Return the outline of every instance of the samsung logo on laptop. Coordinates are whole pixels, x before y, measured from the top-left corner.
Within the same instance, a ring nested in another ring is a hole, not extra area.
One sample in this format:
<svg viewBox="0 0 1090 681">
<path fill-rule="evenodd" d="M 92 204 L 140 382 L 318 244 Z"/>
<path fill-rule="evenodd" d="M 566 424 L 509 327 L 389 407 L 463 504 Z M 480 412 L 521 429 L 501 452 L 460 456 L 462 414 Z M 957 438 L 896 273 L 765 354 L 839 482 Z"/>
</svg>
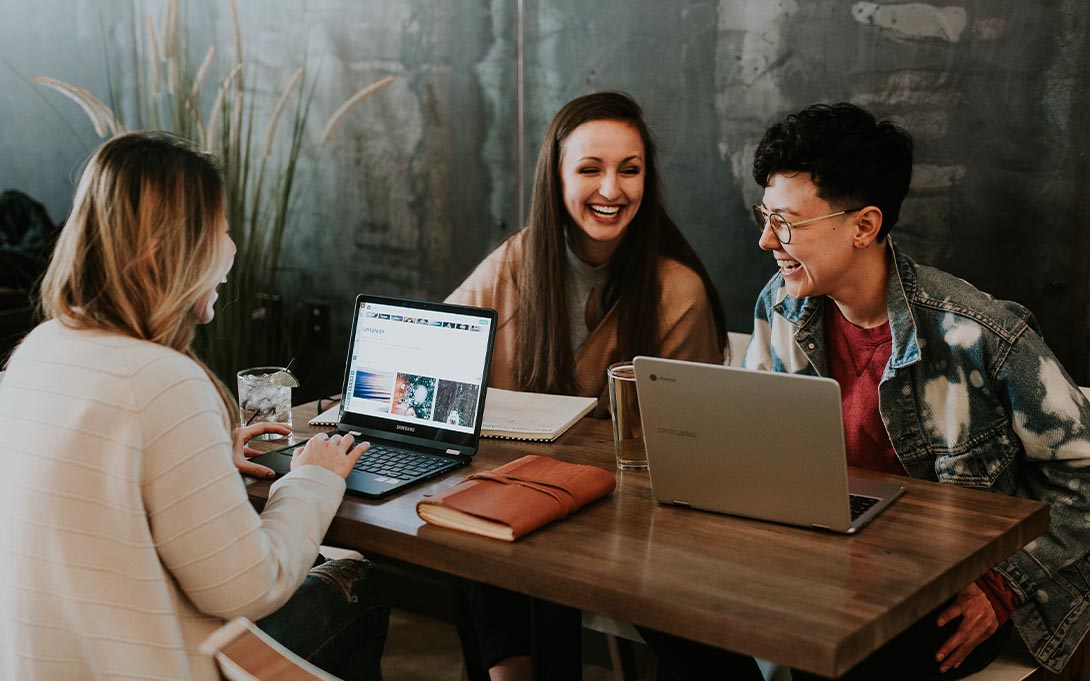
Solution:
<svg viewBox="0 0 1090 681">
<path fill-rule="evenodd" d="M 673 377 L 661 376 L 653 373 L 648 376 L 651 381 L 656 381 L 661 380 L 667 382 L 676 383 L 676 379 L 672 378 Z"/>
<path fill-rule="evenodd" d="M 415 427 L 407 425 L 400 424 L 396 424 L 396 429 L 411 432 L 415 432 Z"/>
<path fill-rule="evenodd" d="M 661 434 L 696 439 L 698 434 L 694 431 L 665 427 L 660 427 L 656 430 Z"/>
</svg>

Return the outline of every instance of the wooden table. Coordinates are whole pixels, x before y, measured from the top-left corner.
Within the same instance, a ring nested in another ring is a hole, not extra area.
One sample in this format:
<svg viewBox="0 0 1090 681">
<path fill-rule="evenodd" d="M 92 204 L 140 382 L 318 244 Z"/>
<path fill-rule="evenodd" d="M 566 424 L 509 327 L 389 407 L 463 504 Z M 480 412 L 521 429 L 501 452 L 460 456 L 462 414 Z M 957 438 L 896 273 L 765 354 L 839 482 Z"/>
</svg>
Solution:
<svg viewBox="0 0 1090 681">
<path fill-rule="evenodd" d="M 416 502 L 456 483 L 472 470 L 486 470 L 531 452 L 615 470 L 609 421 L 583 419 L 555 443 L 543 444 L 484 439 L 471 466 L 419 485 L 383 502 L 347 496 L 327 534 L 327 542 L 386 556 L 707 643 L 828 676 L 839 675 L 996 564 L 1046 530 L 1049 518 L 1047 504 L 899 477 L 907 493 L 856 536 L 844 536 L 662 505 L 653 500 L 647 472 L 617 471 L 617 491 L 568 518 L 510 544 L 424 524 L 415 513 Z M 313 433 L 305 424 L 316 412 L 311 403 L 293 411 L 297 436 Z M 248 486 L 252 498 L 259 506 L 267 496 L 269 482 L 256 480 Z M 891 478 L 887 475 L 853 469 L 860 477 Z"/>
</svg>

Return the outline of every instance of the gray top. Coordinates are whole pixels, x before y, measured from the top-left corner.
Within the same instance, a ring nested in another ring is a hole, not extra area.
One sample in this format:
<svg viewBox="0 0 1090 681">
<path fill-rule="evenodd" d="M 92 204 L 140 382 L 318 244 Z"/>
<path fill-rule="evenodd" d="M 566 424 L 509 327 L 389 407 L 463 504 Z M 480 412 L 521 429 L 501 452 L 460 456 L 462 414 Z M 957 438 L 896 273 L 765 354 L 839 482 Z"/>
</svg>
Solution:
<svg viewBox="0 0 1090 681">
<path fill-rule="evenodd" d="M 570 243 L 566 243 L 567 268 L 566 281 L 567 301 L 570 323 L 570 334 L 573 352 L 577 353 L 581 346 L 605 314 L 603 299 L 605 288 L 609 275 L 608 263 L 595 267 L 583 262 L 571 248 Z M 592 290 L 597 298 L 597 313 L 589 328 L 586 323 L 587 302 Z"/>
</svg>

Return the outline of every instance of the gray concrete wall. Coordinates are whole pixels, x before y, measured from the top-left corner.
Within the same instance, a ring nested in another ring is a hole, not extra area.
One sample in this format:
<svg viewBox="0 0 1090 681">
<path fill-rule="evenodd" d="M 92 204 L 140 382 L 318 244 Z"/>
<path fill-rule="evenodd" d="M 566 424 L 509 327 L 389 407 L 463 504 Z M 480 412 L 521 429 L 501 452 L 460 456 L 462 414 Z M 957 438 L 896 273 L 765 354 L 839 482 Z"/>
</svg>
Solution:
<svg viewBox="0 0 1090 681">
<path fill-rule="evenodd" d="M 705 260 L 726 302 L 730 328 L 748 331 L 753 298 L 774 269 L 770 258 L 759 251 L 747 207 L 760 196 L 748 173 L 752 149 L 769 121 L 816 101 L 852 100 L 903 123 L 916 135 L 918 167 L 896 236 L 902 247 L 922 262 L 948 269 L 991 293 L 1023 302 L 1035 312 L 1052 347 L 1079 381 L 1090 384 L 1087 359 L 1090 293 L 1090 118 L 1090 5 L 1081 0 L 965 0 L 942 5 L 853 2 L 849 0 L 720 0 L 716 3 L 681 0 L 524 0 L 521 26 L 516 20 L 516 0 L 309 0 L 241 0 L 243 35 L 266 106 L 302 59 L 318 80 L 283 284 L 286 299 L 324 298 L 335 311 L 334 353 L 346 328 L 350 299 L 360 290 L 439 299 L 518 222 L 518 196 L 528 194 L 539 138 L 554 111 L 569 98 L 597 89 L 627 89 L 643 103 L 660 142 L 670 209 Z M 42 0 L 32 5 L 0 0 L 0 169 L 0 186 L 19 188 L 44 201 L 55 219 L 68 211 L 74 168 L 97 140 L 76 107 L 53 93 L 34 91 L 16 75 L 49 74 L 105 95 L 102 38 L 120 55 L 132 50 L 131 4 L 125 0 Z M 191 0 L 188 21 L 195 53 L 214 41 L 228 58 L 232 40 L 225 2 Z M 398 80 L 355 112 L 330 144 L 316 145 L 322 123 L 357 88 L 387 74 Z M 525 114 L 522 187 L 516 182 L 516 43 L 524 41 L 522 87 Z M 117 71 L 132 67 L 119 58 Z"/>
<path fill-rule="evenodd" d="M 101 15 L 111 49 L 115 42 L 119 13 L 132 5 L 121 0 L 102 2 L 43 2 L 32 7 L 14 0 L 0 0 L 0 122 L 0 189 L 20 189 L 44 203 L 55 222 L 64 217 L 70 207 L 72 190 L 81 159 L 99 142 L 91 124 L 72 103 L 29 81 L 36 75 L 51 75 L 82 86 L 106 99 L 108 89 L 103 57 L 104 51 Z"/>
</svg>

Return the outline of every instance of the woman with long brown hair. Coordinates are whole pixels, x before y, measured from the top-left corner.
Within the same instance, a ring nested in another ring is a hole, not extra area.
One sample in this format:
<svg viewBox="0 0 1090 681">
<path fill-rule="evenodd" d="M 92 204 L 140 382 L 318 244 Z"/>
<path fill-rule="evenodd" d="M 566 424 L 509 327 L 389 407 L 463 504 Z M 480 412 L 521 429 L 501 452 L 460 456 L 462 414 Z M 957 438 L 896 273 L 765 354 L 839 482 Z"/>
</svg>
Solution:
<svg viewBox="0 0 1090 681">
<path fill-rule="evenodd" d="M 722 364 L 727 330 L 718 294 L 699 258 L 664 208 L 653 140 L 639 105 L 624 93 L 600 92 L 573 99 L 557 113 L 544 135 L 538 158 L 530 212 L 525 228 L 509 237 L 447 298 L 450 302 L 494 308 L 499 314 L 489 385 L 500 388 L 598 397 L 597 417 L 608 414 L 606 367 L 640 354 Z M 465 584 L 470 614 L 484 662 L 493 680 L 529 678 L 529 600 L 517 594 L 474 583 Z"/>
<path fill-rule="evenodd" d="M 240 427 L 237 402 L 189 349 L 197 324 L 212 320 L 217 288 L 231 268 L 235 251 L 224 212 L 224 184 L 214 161 L 177 138 L 161 133 L 138 132 L 121 135 L 103 144 L 89 161 L 41 287 L 44 322 L 32 331 L 12 355 L 0 392 L 0 572 L 0 678 L 219 678 L 212 659 L 198 654 L 198 645 L 227 618 L 245 615 L 298 654 L 346 678 L 377 679 L 388 611 L 375 603 L 365 561 L 331 561 L 308 571 L 345 490 L 344 479 L 368 445 L 353 446 L 352 438 L 318 436 L 296 455 L 292 472 L 273 485 L 263 513 L 252 509 L 237 469 L 259 474 L 263 468 L 246 461 L 248 440 L 260 432 L 290 432 L 279 423 Z"/>
<path fill-rule="evenodd" d="M 653 139 L 638 104 L 624 93 L 600 92 L 573 99 L 558 112 L 547 129 L 539 153 L 530 210 L 525 228 L 508 237 L 447 299 L 451 302 L 495 308 L 500 313 L 489 385 L 493 387 L 599 397 L 598 417 L 607 413 L 606 370 L 609 364 L 642 354 L 722 364 L 726 337 L 725 318 L 717 292 L 700 259 L 665 210 Z"/>
</svg>

